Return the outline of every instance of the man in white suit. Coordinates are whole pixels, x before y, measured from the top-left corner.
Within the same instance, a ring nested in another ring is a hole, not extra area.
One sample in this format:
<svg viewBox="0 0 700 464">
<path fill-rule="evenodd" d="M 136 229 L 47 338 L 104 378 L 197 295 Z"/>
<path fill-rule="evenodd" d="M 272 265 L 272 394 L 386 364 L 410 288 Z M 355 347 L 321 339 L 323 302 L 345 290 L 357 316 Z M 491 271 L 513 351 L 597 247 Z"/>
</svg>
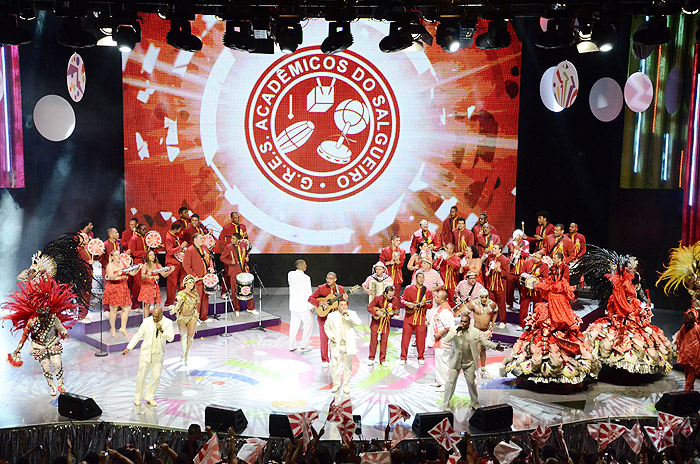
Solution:
<svg viewBox="0 0 700 464">
<path fill-rule="evenodd" d="M 462 312 L 459 327 L 451 327 L 440 334 L 445 341 L 451 342 L 450 357 L 448 363 L 448 373 L 443 400 L 443 409 L 448 411 L 450 400 L 453 395 L 459 374 L 462 369 L 468 387 L 472 409 L 477 409 L 479 405 L 477 388 L 475 382 L 476 363 L 479 355 L 479 343 L 484 347 L 504 351 L 502 346 L 493 342 L 480 330 L 474 327 L 470 327 L 470 316 L 469 312 Z"/>
<path fill-rule="evenodd" d="M 356 343 L 354 326 L 361 324 L 360 318 L 355 311 L 348 310 L 348 301 L 343 299 L 339 301 L 338 310 L 333 312 L 328 315 L 325 325 L 325 332 L 331 343 L 331 370 L 333 381 L 332 393 L 336 393 L 342 383 L 340 375 L 344 375 L 344 393 L 348 394 L 350 390 L 349 384 L 351 377 L 353 356 L 358 352 Z"/>
<path fill-rule="evenodd" d="M 172 321 L 163 317 L 162 308 L 156 307 L 151 316 L 144 319 L 139 329 L 133 336 L 127 347 L 121 354 L 125 356 L 135 347 L 139 340 L 143 340 L 140 350 L 139 361 L 139 367 L 136 380 L 136 389 L 134 401 L 134 405 L 140 405 L 142 397 L 146 398 L 148 405 L 157 406 L 154 396 L 160 380 L 166 342 L 172 342 L 174 338 L 174 332 Z M 151 372 L 150 378 L 144 394 L 144 388 L 147 374 Z"/>
<path fill-rule="evenodd" d="M 296 269 L 288 273 L 289 293 L 289 309 L 291 314 L 289 334 L 289 350 L 292 351 L 296 350 L 296 340 L 300 325 L 303 325 L 302 339 L 300 346 L 301 351 L 310 349 L 310 342 L 313 326 L 313 319 L 312 315 L 313 305 L 307 301 L 312 293 L 311 280 L 309 276 L 304 273 L 307 267 L 305 260 L 300 259 L 295 262 Z"/>
</svg>

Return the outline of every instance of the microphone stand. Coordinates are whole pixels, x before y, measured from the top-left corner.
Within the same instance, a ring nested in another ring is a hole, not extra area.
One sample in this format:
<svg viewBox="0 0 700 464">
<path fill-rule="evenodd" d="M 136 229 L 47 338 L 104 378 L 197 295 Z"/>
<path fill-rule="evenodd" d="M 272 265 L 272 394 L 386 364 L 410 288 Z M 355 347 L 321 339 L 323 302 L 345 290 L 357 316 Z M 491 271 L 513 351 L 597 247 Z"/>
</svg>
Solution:
<svg viewBox="0 0 700 464">
<path fill-rule="evenodd" d="M 257 271 L 257 265 L 252 266 L 252 270 L 257 279 L 259 283 L 259 310 L 258 325 L 257 329 L 265 332 L 266 330 L 262 324 L 263 304 L 262 291 L 264 290 L 266 295 L 270 295 L 269 294 L 262 281 Z"/>
<path fill-rule="evenodd" d="M 100 351 L 93 354 L 97 357 L 106 357 L 108 354 L 108 352 L 103 351 L 103 316 L 104 310 L 102 302 L 102 298 L 104 293 L 104 282 L 101 282 L 93 276 L 93 279 L 99 283 L 101 288 L 99 291 L 101 292 L 99 300 L 100 322 Z"/>
<path fill-rule="evenodd" d="M 228 333 L 229 311 L 229 305 L 232 305 L 231 298 L 232 297 L 230 289 L 227 289 L 226 292 L 229 297 L 228 301 L 224 301 L 225 313 L 224 318 L 225 324 L 225 328 L 224 332 L 219 335 L 226 338 L 232 336 L 232 333 Z M 223 287 L 222 288 L 226 289 L 225 280 L 224 276 L 223 278 L 224 271 L 223 269 L 216 274 L 218 274 Z"/>
</svg>

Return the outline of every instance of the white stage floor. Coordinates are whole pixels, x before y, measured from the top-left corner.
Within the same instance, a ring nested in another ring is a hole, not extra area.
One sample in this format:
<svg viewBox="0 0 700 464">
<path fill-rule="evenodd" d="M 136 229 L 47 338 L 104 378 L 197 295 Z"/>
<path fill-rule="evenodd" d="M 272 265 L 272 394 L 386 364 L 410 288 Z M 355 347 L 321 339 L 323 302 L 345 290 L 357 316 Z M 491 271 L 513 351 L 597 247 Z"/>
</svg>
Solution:
<svg viewBox="0 0 700 464">
<path fill-rule="evenodd" d="M 63 358 L 67 391 L 93 398 L 103 410 L 102 421 L 151 424 L 185 429 L 191 422 L 204 423 L 204 408 L 210 404 L 241 408 L 250 423 L 244 435 L 268 436 L 268 413 L 321 410 L 321 424 L 332 398 L 330 370 L 321 367 L 317 324 L 312 342 L 314 349 L 304 352 L 288 351 L 287 298 L 284 292 L 274 292 L 265 302 L 265 311 L 282 316 L 283 324 L 263 332 L 255 329 L 235 333 L 229 338 L 220 337 L 196 338 L 188 366 L 179 363 L 180 343 L 168 344 L 161 382 L 156 395 L 157 407 L 132 405 L 138 358 L 136 351 L 125 357 L 115 353 L 103 358 L 95 357 L 96 349 L 72 338 L 65 342 Z M 654 378 L 644 385 L 617 385 L 602 380 L 589 385 L 583 391 L 566 394 L 542 393 L 523 388 L 513 377 L 499 378 L 498 372 L 503 353 L 490 352 L 488 369 L 494 380 L 478 380 L 481 406 L 503 403 L 512 404 L 514 411 L 514 429 L 527 429 L 542 423 L 549 424 L 587 419 L 655 414 L 653 404 L 663 392 L 683 389 L 683 375 L 679 372 Z M 427 350 L 425 366 L 417 366 L 415 350 L 412 346 L 407 365 L 399 365 L 400 329 L 392 328 L 386 367 L 366 365 L 370 329 L 364 325 L 358 332 L 360 351 L 354 362 L 350 397 L 356 414 L 362 415 L 363 433 L 366 438 L 380 437 L 387 422 L 387 404 L 397 404 L 412 413 L 440 411 L 442 393 L 431 386 L 434 380 L 433 350 Z M 0 375 L 3 380 L 3 393 L 0 397 L 0 428 L 60 421 L 56 398 L 51 396 L 38 364 L 24 348 L 24 368 L 13 368 L 7 362 L 0 363 Z M 470 411 L 466 384 L 460 379 L 453 403 L 456 429 L 465 429 Z M 0 335 L 0 355 L 15 349 L 18 337 L 11 337 L 6 323 Z M 350 305 L 359 312 L 366 297 L 354 295 Z M 337 438 L 335 428 L 329 425 L 325 439 Z"/>
</svg>

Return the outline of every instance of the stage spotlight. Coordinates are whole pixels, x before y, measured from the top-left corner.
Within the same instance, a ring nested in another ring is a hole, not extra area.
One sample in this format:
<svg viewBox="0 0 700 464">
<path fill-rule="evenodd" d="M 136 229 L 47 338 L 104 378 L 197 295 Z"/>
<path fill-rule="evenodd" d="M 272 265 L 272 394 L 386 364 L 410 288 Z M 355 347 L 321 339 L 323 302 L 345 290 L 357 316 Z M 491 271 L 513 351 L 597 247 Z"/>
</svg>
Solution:
<svg viewBox="0 0 700 464">
<path fill-rule="evenodd" d="M 558 18 L 556 19 L 548 19 L 546 25 L 547 23 L 546 31 L 539 33 L 535 41 L 535 46 L 545 49 L 553 49 L 570 47 L 574 42 L 575 37 L 574 32 L 571 26 L 571 19 L 567 18 Z"/>
<path fill-rule="evenodd" d="M 329 30 L 328 37 L 321 43 L 321 51 L 326 54 L 333 54 L 348 48 L 353 44 L 353 36 L 352 36 L 349 22 L 329 22 Z"/>
<path fill-rule="evenodd" d="M 460 49 L 460 24 L 455 20 L 443 20 L 437 27 L 436 36 L 435 40 L 440 47 L 447 52 L 454 53 Z"/>
<path fill-rule="evenodd" d="M 192 34 L 190 21 L 178 19 L 171 19 L 171 26 L 166 36 L 166 42 L 175 48 L 191 52 L 197 52 L 202 50 L 202 42 L 200 38 Z"/>
<path fill-rule="evenodd" d="M 476 47 L 483 50 L 493 50 L 505 48 L 511 46 L 511 37 L 507 25 L 507 21 L 503 19 L 494 19 L 489 22 L 487 32 L 476 37 L 475 42 Z"/>
<path fill-rule="evenodd" d="M 700 10 L 700 0 L 686 0 L 683 5 L 682 8 L 682 12 L 685 14 L 692 15 L 698 13 Z"/>
<path fill-rule="evenodd" d="M 637 30 L 633 35 L 633 43 L 644 46 L 659 46 L 668 43 L 671 39 L 671 33 L 670 29 L 667 25 L 666 17 L 664 16 L 660 15 L 651 17 L 637 29 Z"/>
<path fill-rule="evenodd" d="M 76 17 L 67 17 L 63 19 L 63 24 L 58 36 L 58 43 L 65 46 L 73 48 L 87 48 L 95 46 L 97 42 L 97 38 L 91 33 L 83 29 L 82 24 L 82 18 Z"/>
<path fill-rule="evenodd" d="M 141 31 L 140 26 L 137 22 L 135 25 L 129 24 L 125 24 L 117 26 L 112 36 L 120 51 L 125 52 L 129 52 L 133 50 L 137 43 L 141 42 Z"/>
<path fill-rule="evenodd" d="M 223 45 L 234 50 L 248 51 L 252 49 L 252 24 L 248 21 L 235 21 L 232 20 L 226 21 L 226 25 L 223 40 Z"/>
<path fill-rule="evenodd" d="M 616 27 L 611 23 L 599 20 L 594 25 L 592 33 L 592 39 L 597 45 L 598 49 L 602 52 L 607 52 L 612 50 L 616 39 Z"/>
<path fill-rule="evenodd" d="M 32 37 L 30 33 L 24 30 L 19 28 L 19 18 L 15 15 L 2 15 L 0 18 L 0 44 L 5 45 L 19 45 L 31 43 Z"/>
<path fill-rule="evenodd" d="M 413 45 L 413 38 L 410 32 L 410 23 L 400 23 L 395 21 L 390 23 L 390 33 L 379 42 L 379 48 L 384 53 L 390 53 L 400 51 L 408 48 Z"/>
<path fill-rule="evenodd" d="M 302 28 L 298 21 L 281 19 L 278 22 L 275 28 L 275 40 L 282 52 L 288 54 L 294 53 L 303 40 Z"/>
</svg>

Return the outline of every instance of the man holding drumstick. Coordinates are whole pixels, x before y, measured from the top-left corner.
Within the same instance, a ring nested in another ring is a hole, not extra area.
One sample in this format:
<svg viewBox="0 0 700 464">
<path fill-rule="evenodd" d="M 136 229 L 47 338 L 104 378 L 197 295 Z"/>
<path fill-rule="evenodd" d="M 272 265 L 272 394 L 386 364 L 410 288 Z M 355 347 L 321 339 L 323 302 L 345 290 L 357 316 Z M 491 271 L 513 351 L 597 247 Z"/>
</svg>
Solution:
<svg viewBox="0 0 700 464">
<path fill-rule="evenodd" d="M 242 238 L 239 233 L 233 233 L 231 237 L 230 243 L 224 247 L 220 257 L 221 262 L 227 265 L 227 273 L 229 277 L 232 291 L 236 291 L 237 276 L 242 273 L 248 273 L 249 269 L 248 264 L 249 258 L 247 250 L 240 244 Z M 240 301 L 236 296 L 232 296 L 232 301 L 235 311 L 236 316 L 240 316 Z M 258 314 L 254 306 L 254 297 L 247 301 L 248 312 L 254 315 Z"/>
<path fill-rule="evenodd" d="M 213 259 L 209 250 L 204 244 L 204 235 L 195 232 L 192 239 L 193 241 L 193 246 L 188 247 L 185 253 L 182 264 L 186 274 L 194 275 L 196 278 L 195 288 L 199 297 L 199 319 L 206 322 L 209 308 L 209 295 L 204 292 L 202 278 L 208 273 L 214 273 L 214 268 Z"/>
</svg>

